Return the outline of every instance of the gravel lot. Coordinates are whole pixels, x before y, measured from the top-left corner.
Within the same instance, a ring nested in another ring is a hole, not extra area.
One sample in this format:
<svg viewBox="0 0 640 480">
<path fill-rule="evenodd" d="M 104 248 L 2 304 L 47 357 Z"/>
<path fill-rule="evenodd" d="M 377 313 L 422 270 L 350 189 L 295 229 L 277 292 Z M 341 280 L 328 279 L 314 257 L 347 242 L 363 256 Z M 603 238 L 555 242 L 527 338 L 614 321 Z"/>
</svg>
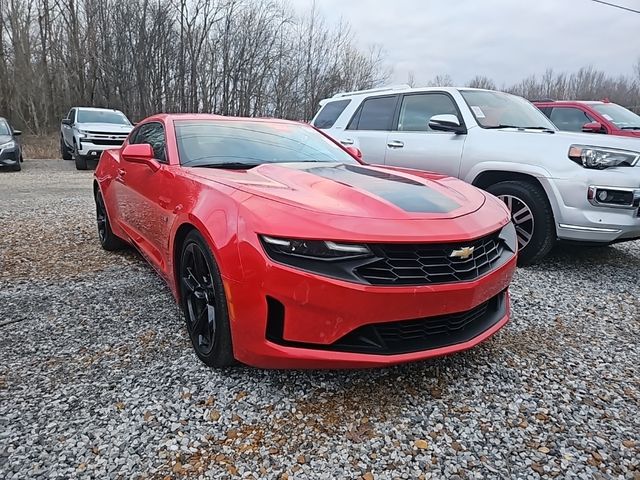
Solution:
<svg viewBox="0 0 640 480">
<path fill-rule="evenodd" d="M 95 234 L 90 172 L 76 172 L 71 161 L 26 161 L 22 173 L 0 172 L 0 479 L 52 478 L 301 478 L 601 478 L 640 479 L 640 242 L 595 249 L 569 247 L 557 248 L 543 265 L 519 270 L 512 288 L 513 320 L 498 336 L 471 351 L 448 358 L 387 369 L 367 371 L 264 371 L 241 367 L 223 371 L 210 370 L 195 358 L 169 290 L 136 253 L 111 254 L 101 251 Z"/>
</svg>

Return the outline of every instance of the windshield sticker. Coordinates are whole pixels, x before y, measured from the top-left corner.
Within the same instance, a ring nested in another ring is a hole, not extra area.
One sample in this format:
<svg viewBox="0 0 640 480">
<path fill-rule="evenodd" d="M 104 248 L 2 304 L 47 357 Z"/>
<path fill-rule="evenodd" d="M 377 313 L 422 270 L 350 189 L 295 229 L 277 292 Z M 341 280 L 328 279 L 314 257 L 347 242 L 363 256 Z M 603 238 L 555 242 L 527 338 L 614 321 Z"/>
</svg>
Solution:
<svg viewBox="0 0 640 480">
<path fill-rule="evenodd" d="M 477 118 L 485 118 L 485 115 L 481 108 L 477 106 L 473 106 L 471 107 L 473 111 L 473 112 Z"/>
<path fill-rule="evenodd" d="M 613 118 L 607 114 L 602 114 L 602 115 L 605 119 L 609 121 L 613 121 Z"/>
</svg>

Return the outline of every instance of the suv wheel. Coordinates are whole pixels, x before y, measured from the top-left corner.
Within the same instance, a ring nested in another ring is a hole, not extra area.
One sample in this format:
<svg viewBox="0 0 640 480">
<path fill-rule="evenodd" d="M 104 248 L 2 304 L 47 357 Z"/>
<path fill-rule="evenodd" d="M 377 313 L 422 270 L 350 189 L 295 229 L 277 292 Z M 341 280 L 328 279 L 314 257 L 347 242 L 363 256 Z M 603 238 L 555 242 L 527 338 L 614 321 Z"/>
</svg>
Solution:
<svg viewBox="0 0 640 480">
<path fill-rule="evenodd" d="M 60 149 L 61 155 L 64 160 L 72 160 L 72 153 L 68 146 L 66 144 L 62 136 L 60 138 Z"/>
<path fill-rule="evenodd" d="M 487 191 L 498 197 L 509 207 L 518 237 L 518 265 L 522 266 L 535 263 L 542 259 L 552 248 L 556 239 L 555 224 L 552 210 L 545 193 L 540 186 L 527 181 L 504 181 L 488 187 Z"/>
</svg>

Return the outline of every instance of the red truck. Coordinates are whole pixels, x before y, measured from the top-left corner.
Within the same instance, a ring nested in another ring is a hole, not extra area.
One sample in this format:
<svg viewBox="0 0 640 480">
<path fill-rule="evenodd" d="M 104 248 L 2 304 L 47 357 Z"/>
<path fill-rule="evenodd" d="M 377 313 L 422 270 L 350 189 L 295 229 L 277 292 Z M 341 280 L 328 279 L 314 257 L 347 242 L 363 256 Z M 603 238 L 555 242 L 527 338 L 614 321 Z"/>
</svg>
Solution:
<svg viewBox="0 0 640 480">
<path fill-rule="evenodd" d="M 598 133 L 640 138 L 640 116 L 620 105 L 604 100 L 602 101 L 536 101 L 532 102 L 561 130 L 566 131 Z"/>
</svg>

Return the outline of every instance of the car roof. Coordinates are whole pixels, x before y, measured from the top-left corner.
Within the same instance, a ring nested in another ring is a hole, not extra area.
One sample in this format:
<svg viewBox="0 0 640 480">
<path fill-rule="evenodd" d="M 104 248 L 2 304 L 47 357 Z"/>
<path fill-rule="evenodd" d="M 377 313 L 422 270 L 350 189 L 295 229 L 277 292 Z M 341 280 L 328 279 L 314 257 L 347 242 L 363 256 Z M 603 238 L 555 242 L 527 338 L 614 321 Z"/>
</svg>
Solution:
<svg viewBox="0 0 640 480">
<path fill-rule="evenodd" d="M 219 115 L 215 114 L 199 113 L 161 113 L 146 118 L 141 122 L 154 121 L 199 120 L 235 121 L 248 121 L 264 123 L 297 124 L 302 124 L 303 122 L 267 117 L 240 117 Z"/>
<path fill-rule="evenodd" d="M 510 95 L 508 92 L 501 92 L 496 90 L 468 87 L 440 86 L 418 87 L 411 87 L 407 85 L 397 85 L 399 86 L 394 86 L 347 92 L 340 92 L 331 97 L 323 99 L 321 103 L 331 101 L 356 97 L 380 96 L 401 94 L 408 93 L 415 93 L 435 91 L 453 93 L 451 92 L 470 91 L 484 91 L 502 93 Z"/>
<path fill-rule="evenodd" d="M 74 109 L 78 110 L 97 111 L 113 111 L 123 113 L 119 110 L 110 108 L 92 107 L 71 107 Z"/>
<path fill-rule="evenodd" d="M 542 101 L 533 101 L 534 104 L 557 105 L 574 105 L 578 104 L 593 105 L 605 104 L 609 102 L 597 101 L 575 100 L 560 100 L 556 101 L 550 100 L 546 100 Z"/>
</svg>

